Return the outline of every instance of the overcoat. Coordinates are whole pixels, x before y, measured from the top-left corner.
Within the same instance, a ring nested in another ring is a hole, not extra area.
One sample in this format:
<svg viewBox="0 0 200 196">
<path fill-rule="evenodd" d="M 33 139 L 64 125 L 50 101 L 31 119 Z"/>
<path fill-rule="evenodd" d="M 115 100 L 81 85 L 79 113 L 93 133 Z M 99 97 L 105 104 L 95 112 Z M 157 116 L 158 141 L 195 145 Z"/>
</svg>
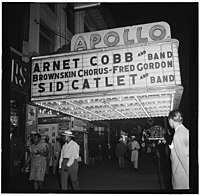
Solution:
<svg viewBox="0 0 200 196">
<path fill-rule="evenodd" d="M 176 128 L 172 144 L 170 145 L 171 151 L 172 173 L 172 181 L 173 189 L 189 189 L 189 131 L 185 126 L 181 124 Z"/>
</svg>

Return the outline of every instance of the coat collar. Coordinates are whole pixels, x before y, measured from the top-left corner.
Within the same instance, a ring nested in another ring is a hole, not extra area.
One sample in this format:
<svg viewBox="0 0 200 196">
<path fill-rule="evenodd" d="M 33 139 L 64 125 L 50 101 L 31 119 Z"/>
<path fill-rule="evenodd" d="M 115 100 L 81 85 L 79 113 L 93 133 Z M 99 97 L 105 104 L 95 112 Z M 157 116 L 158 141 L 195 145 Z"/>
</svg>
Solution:
<svg viewBox="0 0 200 196">
<path fill-rule="evenodd" d="M 179 127 L 183 126 L 183 124 L 178 125 L 175 129 L 175 131 L 177 131 Z"/>
</svg>

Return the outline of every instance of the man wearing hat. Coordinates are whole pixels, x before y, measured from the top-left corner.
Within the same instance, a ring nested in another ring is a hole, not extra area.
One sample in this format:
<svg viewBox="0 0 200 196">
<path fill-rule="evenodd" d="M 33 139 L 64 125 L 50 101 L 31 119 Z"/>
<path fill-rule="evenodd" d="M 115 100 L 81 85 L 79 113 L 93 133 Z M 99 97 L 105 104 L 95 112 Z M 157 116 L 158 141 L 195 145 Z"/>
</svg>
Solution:
<svg viewBox="0 0 200 196">
<path fill-rule="evenodd" d="M 76 142 L 72 140 L 73 135 L 72 132 L 67 130 L 66 132 L 65 130 L 62 134 L 64 137 L 65 144 L 63 145 L 59 162 L 59 168 L 61 172 L 61 188 L 62 190 L 66 190 L 68 189 L 67 184 L 68 186 L 68 176 L 72 182 L 73 190 L 79 190 L 78 172 L 78 163 L 77 159 L 79 158 L 79 151 L 80 147 L 79 146 Z"/>
<path fill-rule="evenodd" d="M 137 171 L 138 169 L 138 151 L 140 148 L 139 143 L 135 140 L 135 136 L 132 136 L 131 149 L 131 162 L 134 167 L 134 170 Z"/>
</svg>

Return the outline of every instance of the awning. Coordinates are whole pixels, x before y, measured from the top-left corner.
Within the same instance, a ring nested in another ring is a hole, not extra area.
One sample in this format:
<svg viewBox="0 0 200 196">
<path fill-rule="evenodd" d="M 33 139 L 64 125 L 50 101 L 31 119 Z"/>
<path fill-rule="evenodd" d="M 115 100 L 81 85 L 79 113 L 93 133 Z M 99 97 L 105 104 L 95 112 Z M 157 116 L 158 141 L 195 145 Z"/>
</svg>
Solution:
<svg viewBox="0 0 200 196">
<path fill-rule="evenodd" d="M 183 90 L 182 86 L 168 88 L 162 89 L 150 89 L 145 91 L 143 90 L 131 92 L 132 91 L 123 91 L 116 93 L 106 93 L 93 96 L 92 95 L 83 97 L 75 96 L 69 98 L 59 97 L 54 97 L 44 100 L 38 100 L 34 102 L 38 105 L 44 107 L 50 110 L 53 110 L 79 118 L 91 121 L 105 120 L 122 119 L 142 118 L 161 117 L 168 116 L 169 112 L 174 109 L 178 109 L 180 102 Z"/>
</svg>

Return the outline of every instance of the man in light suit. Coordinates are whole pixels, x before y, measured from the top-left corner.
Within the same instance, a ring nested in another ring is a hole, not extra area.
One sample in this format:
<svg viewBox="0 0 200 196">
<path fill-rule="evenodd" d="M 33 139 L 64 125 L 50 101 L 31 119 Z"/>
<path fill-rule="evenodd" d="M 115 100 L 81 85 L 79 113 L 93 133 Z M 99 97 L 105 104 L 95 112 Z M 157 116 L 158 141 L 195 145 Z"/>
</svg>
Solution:
<svg viewBox="0 0 200 196">
<path fill-rule="evenodd" d="M 62 136 L 63 134 L 65 143 L 62 148 L 59 163 L 59 167 L 61 175 L 61 189 L 64 190 L 68 190 L 68 178 L 70 178 L 72 185 L 73 190 L 80 190 L 78 176 L 78 162 L 80 146 L 73 140 L 72 141 L 72 137 L 75 137 L 71 131 L 66 130 L 61 134 Z"/>
<path fill-rule="evenodd" d="M 135 136 L 130 137 L 132 138 L 131 147 L 131 161 L 133 168 L 134 166 L 134 171 L 138 171 L 138 158 L 139 154 L 138 149 L 139 151 L 140 147 L 139 143 L 135 140 Z"/>
<path fill-rule="evenodd" d="M 172 129 L 176 130 L 175 131 L 172 143 L 170 146 L 171 150 L 172 174 L 172 183 L 173 189 L 189 189 L 189 130 L 182 124 L 183 120 L 183 117 L 180 111 L 176 110 L 174 110 L 169 113 L 168 117 L 169 123 Z"/>
</svg>

